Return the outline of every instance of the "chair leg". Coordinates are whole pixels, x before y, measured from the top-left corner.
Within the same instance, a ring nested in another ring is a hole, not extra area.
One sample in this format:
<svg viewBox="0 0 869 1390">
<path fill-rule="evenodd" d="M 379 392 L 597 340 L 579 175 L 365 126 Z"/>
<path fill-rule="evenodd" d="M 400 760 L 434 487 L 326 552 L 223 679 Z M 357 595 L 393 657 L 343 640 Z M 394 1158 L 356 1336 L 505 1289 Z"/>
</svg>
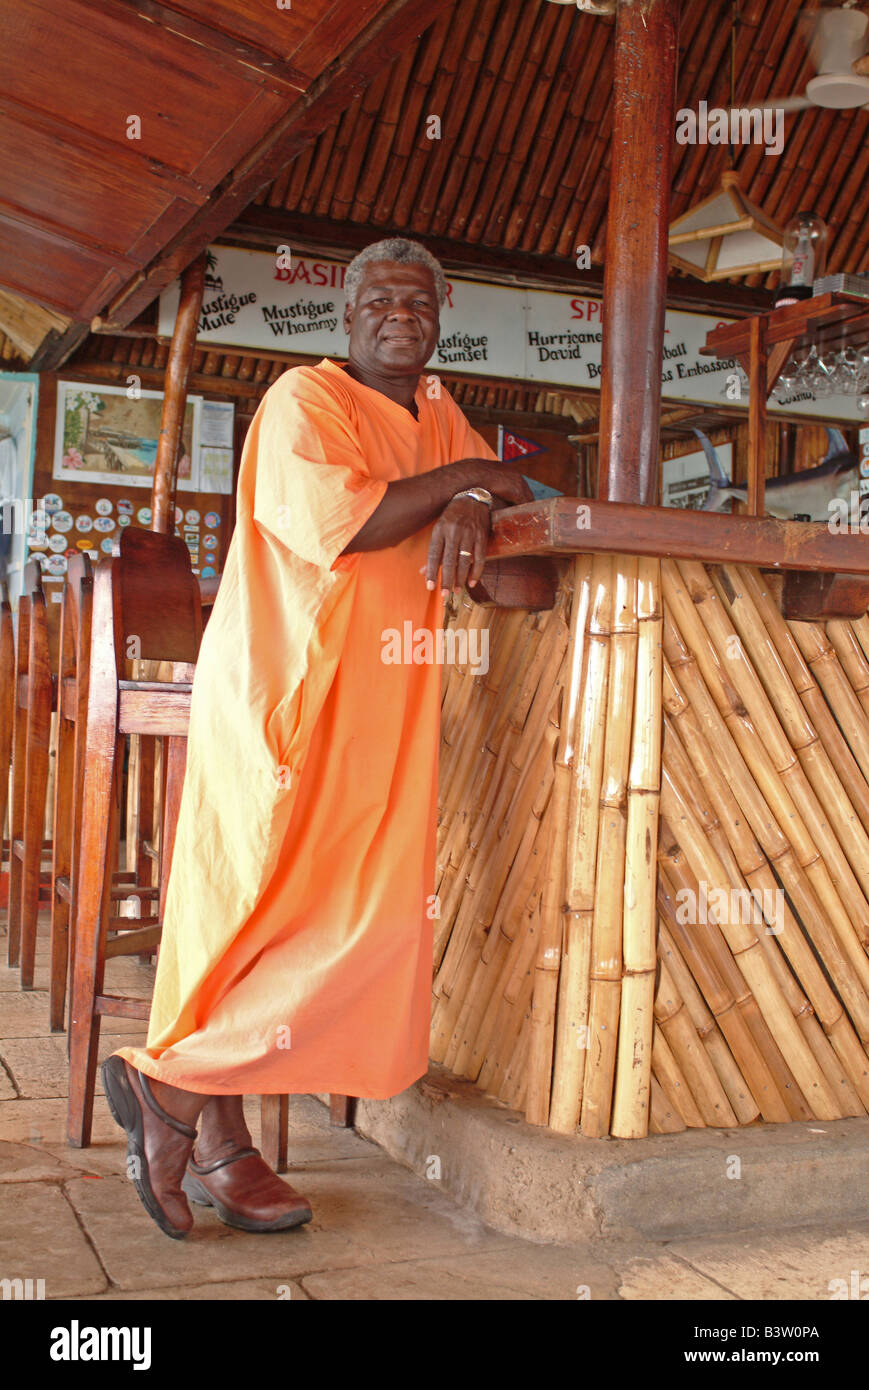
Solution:
<svg viewBox="0 0 869 1390">
<path fill-rule="evenodd" d="M 13 741 L 10 810 L 10 841 L 9 866 L 7 964 L 13 968 L 20 964 L 22 880 L 22 859 L 15 849 L 15 841 L 23 839 L 26 759 L 26 735 L 27 713 L 26 708 L 16 705 Z"/>
<path fill-rule="evenodd" d="M 276 1173 L 284 1172 L 287 1168 L 289 1096 L 285 1095 L 262 1095 L 261 1100 L 261 1149 L 263 1156 Z"/>
<path fill-rule="evenodd" d="M 95 1010 L 95 996 L 102 991 L 112 872 L 117 857 L 118 807 L 123 748 L 115 738 L 113 714 L 101 720 L 94 710 L 89 715 L 87 759 L 88 775 L 83 808 L 76 903 L 75 956 L 73 961 L 69 1034 L 69 1095 L 67 1143 L 77 1148 L 90 1146 L 101 1017 Z M 93 751 L 108 747 L 112 752 L 93 755 Z"/>
<path fill-rule="evenodd" d="M 56 885 L 59 877 L 66 876 L 72 889 L 71 871 L 74 809 L 73 794 L 74 752 L 75 725 L 60 715 L 58 725 L 54 815 L 52 837 L 52 884 Z M 64 1024 L 69 955 L 69 905 L 53 887 L 50 938 L 49 1023 L 52 1032 L 64 1031 Z"/>
<path fill-rule="evenodd" d="M 33 989 L 40 890 L 41 867 L 49 773 L 52 704 L 51 679 L 47 641 L 41 643 L 38 623 L 33 622 L 31 627 L 28 718 L 27 731 L 23 839 L 24 843 L 21 888 L 21 989 Z"/>
<path fill-rule="evenodd" d="M 352 1127 L 354 1122 L 355 1108 L 355 1098 L 342 1095 L 330 1095 L 330 1124 L 336 1127 Z"/>
<path fill-rule="evenodd" d="M 135 861 L 132 865 L 135 869 L 137 882 L 146 885 L 154 884 L 154 863 L 144 850 L 145 841 L 153 843 L 155 820 L 155 803 L 154 792 L 156 739 L 149 735 L 138 735 L 138 760 L 137 764 L 138 784 L 136 789 L 137 801 Z"/>
</svg>

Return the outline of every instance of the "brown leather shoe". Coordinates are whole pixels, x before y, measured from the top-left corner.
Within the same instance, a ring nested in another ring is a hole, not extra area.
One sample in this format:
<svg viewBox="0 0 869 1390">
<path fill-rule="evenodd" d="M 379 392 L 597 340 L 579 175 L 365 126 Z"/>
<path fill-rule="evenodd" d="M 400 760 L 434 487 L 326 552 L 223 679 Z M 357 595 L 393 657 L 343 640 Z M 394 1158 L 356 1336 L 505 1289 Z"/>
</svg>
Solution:
<svg viewBox="0 0 869 1390">
<path fill-rule="evenodd" d="M 104 1062 L 101 1069 L 106 1097 L 113 1118 L 128 1134 L 127 1159 L 134 1158 L 136 1163 L 130 1175 L 146 1211 L 165 1233 L 175 1239 L 184 1238 L 193 1226 L 193 1216 L 181 1186 L 183 1175 L 196 1138 L 196 1129 L 166 1113 L 153 1095 L 148 1078 L 116 1055 Z"/>
<path fill-rule="evenodd" d="M 220 1219 L 227 1225 L 249 1232 L 269 1232 L 286 1230 L 312 1220 L 312 1210 L 304 1197 L 276 1175 L 255 1148 L 245 1148 L 201 1166 L 191 1154 L 182 1186 L 184 1191 L 196 1204 L 213 1206 Z"/>
</svg>

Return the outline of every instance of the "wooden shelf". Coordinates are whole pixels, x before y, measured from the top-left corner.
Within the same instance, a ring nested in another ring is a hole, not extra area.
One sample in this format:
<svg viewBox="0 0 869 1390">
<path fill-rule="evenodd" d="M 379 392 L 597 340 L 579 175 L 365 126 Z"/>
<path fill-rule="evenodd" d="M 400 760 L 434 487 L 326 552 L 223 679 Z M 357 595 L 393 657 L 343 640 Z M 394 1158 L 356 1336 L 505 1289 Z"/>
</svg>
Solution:
<svg viewBox="0 0 869 1390">
<path fill-rule="evenodd" d="M 736 358 L 744 368 L 749 378 L 749 446 L 747 507 L 750 515 L 760 517 L 764 515 L 766 403 L 785 364 L 794 351 L 815 343 L 818 347 L 863 346 L 869 339 L 869 300 L 844 292 L 831 292 L 709 331 L 701 354 L 722 359 Z"/>
<path fill-rule="evenodd" d="M 767 348 L 788 344 L 788 353 L 816 343 L 819 350 L 823 347 L 851 346 L 857 348 L 869 342 L 869 299 L 840 292 L 832 292 L 777 309 L 762 316 L 766 321 L 765 336 Z M 744 319 L 709 331 L 701 355 L 721 358 L 746 358 L 750 351 L 750 319 Z"/>
</svg>

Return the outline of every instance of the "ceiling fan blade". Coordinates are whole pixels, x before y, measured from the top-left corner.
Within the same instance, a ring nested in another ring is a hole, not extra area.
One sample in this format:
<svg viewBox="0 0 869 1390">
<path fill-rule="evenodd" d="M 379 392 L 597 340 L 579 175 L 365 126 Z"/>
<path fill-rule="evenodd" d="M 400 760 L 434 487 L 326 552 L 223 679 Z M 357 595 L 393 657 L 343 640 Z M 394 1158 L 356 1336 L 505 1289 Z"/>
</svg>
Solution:
<svg viewBox="0 0 869 1390">
<path fill-rule="evenodd" d="M 869 16 L 857 10 L 839 7 L 807 13 L 803 12 L 811 25 L 807 41 L 811 57 L 818 73 L 850 72 L 853 62 L 860 58 L 864 50 Z"/>
</svg>

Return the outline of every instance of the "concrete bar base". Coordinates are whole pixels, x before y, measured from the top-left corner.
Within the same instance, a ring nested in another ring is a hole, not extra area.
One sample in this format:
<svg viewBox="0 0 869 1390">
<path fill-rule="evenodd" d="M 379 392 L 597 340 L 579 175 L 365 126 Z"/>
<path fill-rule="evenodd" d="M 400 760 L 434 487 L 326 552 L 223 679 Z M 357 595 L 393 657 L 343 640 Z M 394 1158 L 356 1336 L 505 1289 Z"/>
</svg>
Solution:
<svg viewBox="0 0 869 1390">
<path fill-rule="evenodd" d="M 562 1136 L 526 1123 L 521 1115 L 487 1098 L 471 1084 L 433 1067 L 428 1076 L 394 1099 L 357 1101 L 355 1129 L 415 1172 L 432 1180 L 497 1231 L 538 1241 L 568 1244 L 599 1237 L 668 1239 L 682 1236 L 866 1220 L 869 1185 L 869 1118 L 759 1126 L 733 1130 L 697 1130 L 633 1141 Z"/>
</svg>

